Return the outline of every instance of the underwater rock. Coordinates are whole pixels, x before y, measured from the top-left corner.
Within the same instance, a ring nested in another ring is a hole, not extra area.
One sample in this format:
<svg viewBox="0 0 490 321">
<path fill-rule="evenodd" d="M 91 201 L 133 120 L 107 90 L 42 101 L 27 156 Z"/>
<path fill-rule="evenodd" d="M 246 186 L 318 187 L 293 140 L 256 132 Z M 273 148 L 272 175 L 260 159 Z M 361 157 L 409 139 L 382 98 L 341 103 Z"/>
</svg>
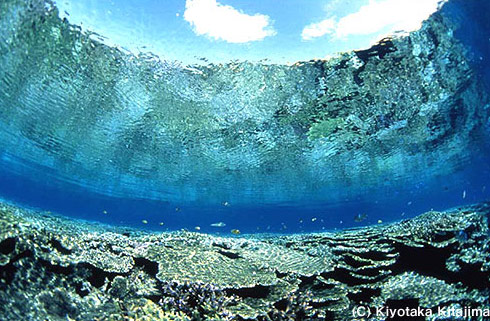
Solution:
<svg viewBox="0 0 490 321">
<path fill-rule="evenodd" d="M 109 226 L 74 220 L 0 204 L 0 319 L 59 320 L 139 320 L 144 318 L 162 320 L 352 320 L 352 309 L 361 305 L 375 308 L 390 305 L 435 309 L 461 302 L 474 308 L 489 308 L 490 268 L 490 232 L 489 228 L 490 202 L 440 212 L 430 211 L 410 220 L 343 231 L 295 235 L 255 235 L 223 237 L 189 232 L 154 233 Z"/>
</svg>

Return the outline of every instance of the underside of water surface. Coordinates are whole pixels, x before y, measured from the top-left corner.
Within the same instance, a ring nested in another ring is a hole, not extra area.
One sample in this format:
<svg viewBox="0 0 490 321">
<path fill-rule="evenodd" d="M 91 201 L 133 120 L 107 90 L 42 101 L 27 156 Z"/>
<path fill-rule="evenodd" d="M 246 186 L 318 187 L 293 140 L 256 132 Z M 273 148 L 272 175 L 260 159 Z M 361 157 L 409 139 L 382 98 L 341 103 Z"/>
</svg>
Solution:
<svg viewBox="0 0 490 321">
<path fill-rule="evenodd" d="M 198 225 L 214 231 L 210 224 L 220 222 L 247 231 L 306 231 L 337 228 L 399 219 L 428 210 L 484 200 L 489 194 L 488 142 L 490 106 L 484 65 L 488 48 L 465 34 L 479 35 L 478 22 L 469 23 L 453 11 L 465 9 L 464 1 L 451 1 L 425 21 L 420 29 L 409 34 L 384 39 L 369 49 L 346 52 L 326 60 L 301 61 L 290 65 L 248 61 L 238 61 L 188 66 L 147 53 L 137 54 L 103 44 L 98 35 L 89 33 L 61 18 L 55 4 L 42 0 L 0 2 L 0 196 L 14 202 L 84 218 L 100 220 L 116 224 L 142 225 L 154 228 L 193 228 Z"/>
</svg>

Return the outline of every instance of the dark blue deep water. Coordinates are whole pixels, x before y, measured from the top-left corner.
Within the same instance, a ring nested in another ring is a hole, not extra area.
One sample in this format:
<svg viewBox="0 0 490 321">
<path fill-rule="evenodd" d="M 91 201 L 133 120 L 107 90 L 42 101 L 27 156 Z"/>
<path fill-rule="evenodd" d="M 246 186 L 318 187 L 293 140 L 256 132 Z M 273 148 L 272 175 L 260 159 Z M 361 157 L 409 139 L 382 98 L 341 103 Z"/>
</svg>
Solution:
<svg viewBox="0 0 490 321">
<path fill-rule="evenodd" d="M 347 132 L 345 123 L 316 136 L 311 129 L 317 124 L 328 121 L 322 109 L 307 107 L 318 104 L 317 86 L 323 71 L 313 63 L 305 67 L 266 67 L 249 63 L 236 66 L 240 71 L 234 74 L 229 73 L 233 66 L 201 66 L 199 72 L 190 72 L 152 57 L 135 57 L 95 43 L 51 12 L 40 18 L 43 5 L 31 16 L 11 13 L 27 9 L 19 2 L 9 0 L 3 5 L 0 29 L 13 26 L 11 34 L 2 32 L 0 51 L 0 198 L 6 201 L 78 218 L 158 230 L 194 229 L 197 225 L 202 232 L 229 234 L 231 229 L 238 229 L 243 233 L 267 232 L 292 233 L 340 229 L 400 220 L 432 209 L 440 210 L 490 199 L 490 112 L 488 90 L 490 83 L 490 1 L 449 0 L 438 14 L 455 24 L 454 41 L 463 45 L 472 80 L 480 89 L 471 91 L 460 87 L 448 93 L 455 96 L 444 102 L 433 101 L 444 112 L 445 104 L 459 106 L 447 112 L 448 131 L 429 144 L 425 138 L 415 138 L 416 129 L 400 134 L 375 150 L 381 131 L 399 124 L 411 124 L 411 117 L 397 111 L 416 107 L 398 106 L 393 111 L 369 114 L 352 103 L 344 116 L 336 118 L 345 122 L 349 115 L 356 115 L 362 123 L 377 122 L 355 139 L 357 146 L 351 149 L 339 134 Z M 289 99 L 299 91 L 297 111 L 283 116 L 281 107 L 291 103 Z M 267 88 L 261 94 L 251 95 L 255 85 L 262 80 Z M 56 39 L 50 38 L 47 26 L 60 32 Z M 380 106 L 382 88 L 372 104 Z M 407 79 L 407 87 L 418 88 L 416 84 Z M 212 227 L 217 222 L 224 222 L 226 227 Z M 467 112 L 467 106 L 479 112 Z"/>
</svg>

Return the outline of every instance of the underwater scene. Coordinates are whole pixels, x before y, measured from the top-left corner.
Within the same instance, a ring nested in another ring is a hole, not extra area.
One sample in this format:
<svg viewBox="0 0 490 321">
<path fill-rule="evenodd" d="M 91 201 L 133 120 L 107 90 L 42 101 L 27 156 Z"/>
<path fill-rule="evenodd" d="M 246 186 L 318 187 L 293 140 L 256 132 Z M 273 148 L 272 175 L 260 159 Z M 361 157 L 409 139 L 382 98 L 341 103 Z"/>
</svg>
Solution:
<svg viewBox="0 0 490 321">
<path fill-rule="evenodd" d="M 490 2 L 486 0 L 282 0 L 138 0 L 0 0 L 0 320 L 257 320 L 490 320 Z"/>
</svg>

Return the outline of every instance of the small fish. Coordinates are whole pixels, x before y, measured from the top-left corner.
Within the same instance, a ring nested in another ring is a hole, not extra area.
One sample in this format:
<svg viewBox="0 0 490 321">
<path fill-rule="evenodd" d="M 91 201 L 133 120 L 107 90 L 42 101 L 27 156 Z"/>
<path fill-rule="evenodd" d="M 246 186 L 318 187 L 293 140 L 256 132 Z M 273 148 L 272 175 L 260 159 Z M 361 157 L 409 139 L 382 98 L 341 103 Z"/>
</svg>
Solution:
<svg viewBox="0 0 490 321">
<path fill-rule="evenodd" d="M 362 222 L 366 220 L 368 216 L 368 215 L 364 213 L 360 213 L 358 214 L 354 217 L 354 221 L 360 223 L 358 222 Z"/>
<path fill-rule="evenodd" d="M 143 224 L 148 224 L 148 221 L 144 219 L 141 221 Z"/>
<path fill-rule="evenodd" d="M 380 218 L 377 222 L 378 224 L 382 224 L 383 222 Z"/>
<path fill-rule="evenodd" d="M 103 210 L 103 214 L 107 214 L 109 213 L 105 210 Z"/>
<path fill-rule="evenodd" d="M 466 190 L 464 190 L 462 196 L 463 199 L 467 198 L 466 197 Z"/>
<path fill-rule="evenodd" d="M 230 232 L 233 234 L 238 235 L 241 233 L 240 230 L 236 229 L 232 229 Z"/>
<path fill-rule="evenodd" d="M 215 227 L 224 227 L 227 225 L 223 222 L 216 222 L 218 223 L 214 223 L 210 224 L 210 226 Z"/>
<path fill-rule="evenodd" d="M 197 231 L 199 231 L 201 229 L 200 226 L 196 226 L 193 228 Z"/>
<path fill-rule="evenodd" d="M 160 222 L 159 225 L 162 226 L 164 225 L 164 222 Z"/>
<path fill-rule="evenodd" d="M 310 220 L 313 222 L 314 222 L 318 219 L 315 217 L 314 217 Z"/>
<path fill-rule="evenodd" d="M 221 204 L 226 207 L 230 206 L 230 203 L 226 201 Z"/>
</svg>

